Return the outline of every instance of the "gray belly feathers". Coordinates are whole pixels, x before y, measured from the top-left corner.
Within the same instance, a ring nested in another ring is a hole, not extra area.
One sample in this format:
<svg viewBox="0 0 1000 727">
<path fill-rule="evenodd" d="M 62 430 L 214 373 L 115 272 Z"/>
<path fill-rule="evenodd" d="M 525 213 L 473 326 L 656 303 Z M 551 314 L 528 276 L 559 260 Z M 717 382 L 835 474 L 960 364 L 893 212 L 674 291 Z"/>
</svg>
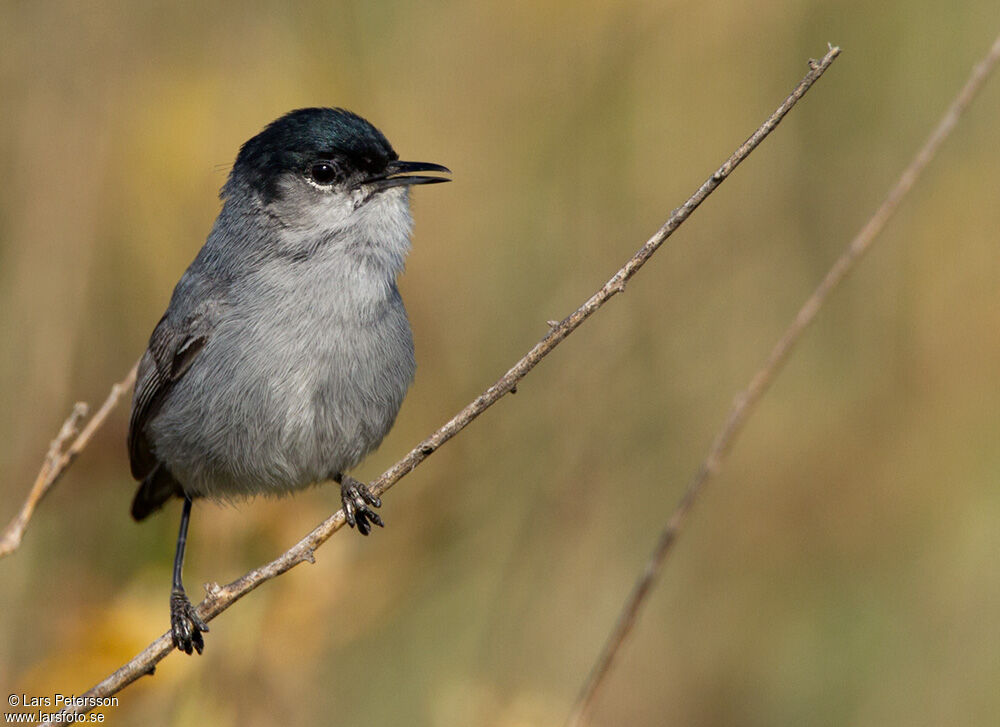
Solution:
<svg viewBox="0 0 1000 727">
<path fill-rule="evenodd" d="M 392 426 L 415 370 L 413 344 L 405 310 L 394 283 L 346 293 L 341 286 L 337 301 L 330 301 L 329 280 L 322 289 L 300 286 L 295 291 L 275 289 L 222 313 L 204 349 L 148 426 L 157 455 L 190 495 L 227 499 L 255 494 L 279 494 L 325 480 L 351 468 L 378 445 Z M 302 295 L 312 295 L 311 305 L 301 306 Z"/>
</svg>

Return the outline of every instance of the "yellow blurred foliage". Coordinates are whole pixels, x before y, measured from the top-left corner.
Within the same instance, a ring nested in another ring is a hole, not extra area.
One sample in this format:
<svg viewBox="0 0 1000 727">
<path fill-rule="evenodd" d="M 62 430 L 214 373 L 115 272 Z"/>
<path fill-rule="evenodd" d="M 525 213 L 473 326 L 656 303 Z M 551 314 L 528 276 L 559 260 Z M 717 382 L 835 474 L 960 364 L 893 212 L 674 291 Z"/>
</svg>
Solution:
<svg viewBox="0 0 1000 727">
<path fill-rule="evenodd" d="M 415 333 L 419 373 L 395 429 L 358 474 L 373 477 L 497 378 L 557 320 L 590 295 L 772 110 L 831 40 L 845 53 L 807 98 L 619 296 L 494 408 L 394 489 L 382 509 L 388 527 L 367 539 L 343 532 L 317 552 L 317 560 L 250 594 L 213 623 L 202 658 L 172 655 L 104 712 L 112 725 L 551 725 L 563 720 L 656 536 L 739 390 L 813 286 L 879 201 L 999 29 L 995 2 L 720 2 L 453 3 L 11 2 L 0 9 L 0 377 L 3 522 L 14 514 L 52 438 L 76 399 L 97 403 L 132 364 L 219 208 L 217 193 L 240 144 L 285 110 L 310 105 L 343 105 L 374 121 L 404 157 L 440 161 L 454 170 L 454 183 L 415 196 L 416 239 L 401 285 Z M 1000 79 L 994 79 L 869 256 L 823 312 L 694 515 L 597 708 L 595 725 L 993 725 L 1000 710 L 1000 527 L 1000 255 L 996 173 Z M 124 444 L 127 411 L 118 411 L 40 508 L 17 555 L 0 562 L 0 686 L 23 694 L 81 693 L 165 631 L 176 507 L 137 527 L 127 516 L 132 490 Z M 203 581 L 225 582 L 277 555 L 340 505 L 333 490 L 318 487 L 290 500 L 195 506 L 185 573 L 192 596 Z"/>
</svg>

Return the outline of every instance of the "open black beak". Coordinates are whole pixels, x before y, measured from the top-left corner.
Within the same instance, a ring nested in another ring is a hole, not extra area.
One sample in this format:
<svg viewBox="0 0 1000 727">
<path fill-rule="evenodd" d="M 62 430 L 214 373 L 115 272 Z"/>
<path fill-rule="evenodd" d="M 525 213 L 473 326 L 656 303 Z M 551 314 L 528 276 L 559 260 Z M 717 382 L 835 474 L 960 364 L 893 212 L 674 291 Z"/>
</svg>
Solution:
<svg viewBox="0 0 1000 727">
<path fill-rule="evenodd" d="M 447 177 L 415 175 L 411 173 L 418 172 L 436 172 L 446 174 L 451 174 L 451 170 L 446 167 L 434 163 L 401 161 L 396 160 L 389 163 L 383 173 L 366 179 L 362 184 L 371 187 L 376 191 L 380 191 L 394 187 L 447 182 L 451 180 Z"/>
</svg>

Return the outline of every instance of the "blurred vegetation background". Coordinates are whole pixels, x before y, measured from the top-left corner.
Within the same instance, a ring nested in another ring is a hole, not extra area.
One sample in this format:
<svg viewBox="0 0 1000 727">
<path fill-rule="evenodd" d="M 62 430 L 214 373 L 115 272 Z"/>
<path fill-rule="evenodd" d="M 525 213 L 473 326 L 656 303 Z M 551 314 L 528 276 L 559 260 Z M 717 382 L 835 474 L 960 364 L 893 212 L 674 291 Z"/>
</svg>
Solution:
<svg viewBox="0 0 1000 727">
<path fill-rule="evenodd" d="M 382 509 L 388 527 L 368 539 L 342 532 L 317 553 L 317 561 L 268 584 L 214 621 L 202 658 L 173 655 L 105 712 L 113 725 L 560 725 L 648 552 L 730 405 L 819 277 L 877 205 L 1000 28 L 995 0 L 699 2 L 104 2 L 4 0 L 0 25 L 0 450 L 3 523 L 15 514 L 55 433 L 77 399 L 98 404 L 133 363 L 218 211 L 217 193 L 240 144 L 281 113 L 307 105 L 339 105 L 357 111 L 382 129 L 403 157 L 445 163 L 456 181 L 415 192 L 415 246 L 401 284 L 417 339 L 418 376 L 392 434 L 356 474 L 374 477 L 498 377 L 557 320 L 591 294 L 777 105 L 831 41 L 845 52 L 806 99 L 615 300 L 543 363 L 520 388 L 393 489 Z M 994 78 L 859 270 L 831 300 L 696 511 L 598 706 L 595 725 L 993 725 L 1000 710 L 1000 385 L 998 145 L 1000 79 Z M 82 692 L 164 632 L 178 505 L 139 526 L 131 521 L 123 405 L 42 505 L 18 553 L 0 563 L 0 688 L 33 696 Z M 185 573 L 193 597 L 205 581 L 227 582 L 278 554 L 339 506 L 335 489 L 321 486 L 290 499 L 195 507 Z"/>
</svg>

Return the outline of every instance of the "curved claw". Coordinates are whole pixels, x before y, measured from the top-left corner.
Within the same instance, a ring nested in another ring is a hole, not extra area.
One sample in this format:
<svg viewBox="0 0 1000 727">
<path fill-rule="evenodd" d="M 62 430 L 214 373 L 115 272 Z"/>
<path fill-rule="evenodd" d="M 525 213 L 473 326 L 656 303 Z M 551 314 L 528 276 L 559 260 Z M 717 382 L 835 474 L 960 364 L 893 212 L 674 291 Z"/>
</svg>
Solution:
<svg viewBox="0 0 1000 727">
<path fill-rule="evenodd" d="M 381 507 L 381 500 L 370 492 L 365 484 L 344 474 L 340 479 L 341 489 L 341 497 L 346 521 L 352 528 L 356 526 L 363 535 L 367 535 L 371 532 L 372 524 L 384 527 L 384 523 L 380 517 L 372 508 Z"/>
<path fill-rule="evenodd" d="M 199 654 L 203 653 L 204 643 L 202 633 L 210 631 L 207 624 L 198 616 L 193 606 L 183 590 L 174 590 L 171 594 L 170 602 L 171 618 L 171 636 L 175 647 L 189 655 L 195 650 Z"/>
</svg>

